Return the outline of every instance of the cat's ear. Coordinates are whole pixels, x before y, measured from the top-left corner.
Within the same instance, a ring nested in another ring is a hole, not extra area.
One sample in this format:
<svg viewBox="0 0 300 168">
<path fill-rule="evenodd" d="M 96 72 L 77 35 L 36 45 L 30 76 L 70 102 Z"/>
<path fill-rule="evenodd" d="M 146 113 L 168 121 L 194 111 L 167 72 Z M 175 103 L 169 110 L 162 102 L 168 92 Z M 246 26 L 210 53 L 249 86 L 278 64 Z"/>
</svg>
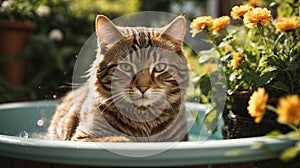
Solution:
<svg viewBox="0 0 300 168">
<path fill-rule="evenodd" d="M 161 36 L 167 35 L 169 37 L 176 43 L 180 45 L 184 39 L 185 34 L 186 30 L 186 21 L 184 17 L 185 15 L 184 13 L 174 19 L 173 21 L 164 28 L 161 34 Z"/>
<path fill-rule="evenodd" d="M 104 45 L 109 48 L 109 47 L 117 42 L 123 38 L 122 34 L 121 33 L 118 29 L 106 16 L 102 15 L 97 15 L 96 22 L 96 32 L 101 45 Z"/>
</svg>

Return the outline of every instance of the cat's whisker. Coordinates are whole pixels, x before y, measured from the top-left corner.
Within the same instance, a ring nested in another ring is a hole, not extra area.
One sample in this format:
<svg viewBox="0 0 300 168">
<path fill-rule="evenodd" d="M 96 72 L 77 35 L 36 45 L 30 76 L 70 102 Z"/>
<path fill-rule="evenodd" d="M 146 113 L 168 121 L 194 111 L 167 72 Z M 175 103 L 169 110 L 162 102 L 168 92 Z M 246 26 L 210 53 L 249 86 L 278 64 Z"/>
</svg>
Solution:
<svg viewBox="0 0 300 168">
<path fill-rule="evenodd" d="M 122 95 L 123 97 L 123 94 L 121 93 L 117 93 L 108 98 L 104 101 L 103 102 L 107 103 L 108 102 L 110 103 L 106 104 L 106 107 L 101 111 L 105 111 L 105 110 L 116 102 L 117 102 L 123 99 Z"/>
<path fill-rule="evenodd" d="M 105 112 L 107 111 L 105 110 L 109 110 L 107 109 L 113 105 L 117 105 L 119 101 L 120 101 L 124 98 L 122 97 L 119 98 L 115 100 L 110 102 L 111 103 L 106 104 L 106 107 L 100 111 Z"/>
<path fill-rule="evenodd" d="M 117 97 L 118 97 L 124 93 L 120 92 L 118 93 L 113 93 L 113 95 L 108 98 L 102 101 L 104 102 L 104 103 L 111 100 L 112 99 L 116 98 Z"/>
<path fill-rule="evenodd" d="M 125 96 L 121 93 L 117 95 L 114 95 L 114 98 L 113 96 L 109 98 L 109 100 L 110 102 L 105 106 L 109 107 L 111 104 L 116 103 L 120 101 L 124 98 L 126 98 L 126 96 Z"/>
</svg>

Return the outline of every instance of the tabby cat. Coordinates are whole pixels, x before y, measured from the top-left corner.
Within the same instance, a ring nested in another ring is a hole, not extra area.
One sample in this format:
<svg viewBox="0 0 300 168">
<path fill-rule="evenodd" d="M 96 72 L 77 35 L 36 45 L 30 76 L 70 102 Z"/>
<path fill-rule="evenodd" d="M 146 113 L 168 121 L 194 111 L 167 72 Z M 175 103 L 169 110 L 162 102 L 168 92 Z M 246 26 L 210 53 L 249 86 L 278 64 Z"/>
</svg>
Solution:
<svg viewBox="0 0 300 168">
<path fill-rule="evenodd" d="M 51 121 L 48 131 L 48 139 L 57 140 L 62 140 L 104 142 L 147 142 L 180 141 L 187 140 L 187 126 L 184 107 L 184 98 L 189 79 L 187 61 L 182 51 L 182 43 L 186 29 L 184 15 L 180 15 L 169 24 L 160 28 L 138 27 L 124 27 L 116 26 L 106 17 L 102 15 L 98 15 L 96 19 L 96 31 L 98 39 L 98 51 L 95 59 L 88 73 L 90 77 L 85 84 L 70 92 L 61 100 Z"/>
</svg>

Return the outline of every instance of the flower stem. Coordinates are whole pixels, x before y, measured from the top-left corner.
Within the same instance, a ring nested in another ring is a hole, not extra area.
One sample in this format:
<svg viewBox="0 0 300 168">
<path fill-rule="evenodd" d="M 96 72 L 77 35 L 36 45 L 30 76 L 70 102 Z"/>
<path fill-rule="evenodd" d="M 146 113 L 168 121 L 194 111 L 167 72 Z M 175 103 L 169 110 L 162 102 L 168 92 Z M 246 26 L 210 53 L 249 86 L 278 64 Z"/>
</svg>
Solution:
<svg viewBox="0 0 300 168">
<path fill-rule="evenodd" d="M 238 51 L 235 46 L 234 41 L 235 40 L 231 40 L 230 44 L 231 44 L 232 47 L 235 52 L 239 52 Z M 222 29 L 222 30 L 225 34 L 226 36 L 230 36 L 230 35 L 226 29 Z M 232 45 L 232 43 L 233 43 L 233 44 Z"/>
<path fill-rule="evenodd" d="M 262 26 L 258 25 L 256 27 L 259 33 L 260 37 L 261 37 L 264 44 L 264 46 L 267 52 L 267 54 L 270 54 L 269 48 L 263 35 L 263 33 L 261 29 L 259 28 Z"/>
<path fill-rule="evenodd" d="M 210 33 L 206 30 L 204 31 L 211 42 L 211 43 L 218 53 L 221 58 L 222 54 L 222 53 L 218 47 L 217 43 Z"/>
<path fill-rule="evenodd" d="M 275 113 L 276 113 L 277 109 L 274 107 L 270 105 L 266 105 L 266 108 L 271 111 Z"/>
<path fill-rule="evenodd" d="M 292 124 L 287 124 L 287 125 L 298 133 L 300 133 L 300 132 L 297 126 L 296 126 Z"/>
</svg>

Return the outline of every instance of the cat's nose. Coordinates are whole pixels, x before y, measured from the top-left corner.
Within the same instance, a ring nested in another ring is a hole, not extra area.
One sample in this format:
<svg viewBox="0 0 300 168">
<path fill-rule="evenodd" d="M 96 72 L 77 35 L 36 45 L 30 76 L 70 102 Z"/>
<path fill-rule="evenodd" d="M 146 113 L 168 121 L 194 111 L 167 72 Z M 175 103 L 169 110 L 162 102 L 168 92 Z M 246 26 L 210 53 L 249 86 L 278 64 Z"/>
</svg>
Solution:
<svg viewBox="0 0 300 168">
<path fill-rule="evenodd" d="M 137 88 L 139 89 L 142 94 L 143 94 L 150 88 L 147 86 L 138 86 Z"/>
</svg>

